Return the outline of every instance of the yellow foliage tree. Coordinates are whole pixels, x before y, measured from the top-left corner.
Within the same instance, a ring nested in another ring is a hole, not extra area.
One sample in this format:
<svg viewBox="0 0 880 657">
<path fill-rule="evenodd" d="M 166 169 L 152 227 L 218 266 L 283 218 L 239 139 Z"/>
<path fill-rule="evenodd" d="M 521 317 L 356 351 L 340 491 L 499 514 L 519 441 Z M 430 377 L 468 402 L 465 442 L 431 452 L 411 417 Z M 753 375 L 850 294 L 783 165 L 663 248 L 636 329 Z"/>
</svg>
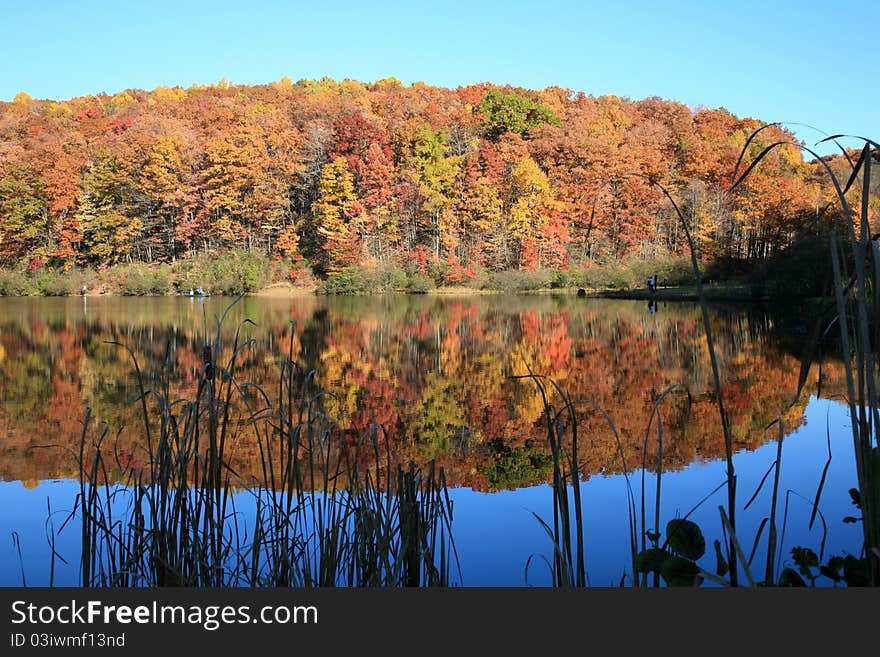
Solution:
<svg viewBox="0 0 880 657">
<path fill-rule="evenodd" d="M 319 195 L 312 208 L 324 255 L 323 266 L 327 272 L 336 272 L 357 261 L 358 250 L 357 246 L 357 232 L 351 224 L 350 212 L 356 199 L 354 188 L 354 180 L 346 159 L 340 155 L 324 166 L 318 187 Z"/>
</svg>

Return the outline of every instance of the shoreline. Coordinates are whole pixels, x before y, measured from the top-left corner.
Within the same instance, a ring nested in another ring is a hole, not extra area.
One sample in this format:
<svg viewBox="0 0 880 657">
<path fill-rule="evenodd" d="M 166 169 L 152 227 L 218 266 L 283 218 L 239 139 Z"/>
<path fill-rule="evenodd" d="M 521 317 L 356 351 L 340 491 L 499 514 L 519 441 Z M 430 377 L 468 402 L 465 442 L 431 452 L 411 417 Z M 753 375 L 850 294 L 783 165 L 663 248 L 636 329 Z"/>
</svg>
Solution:
<svg viewBox="0 0 880 657">
<path fill-rule="evenodd" d="M 319 293 L 320 285 L 296 286 L 287 282 L 278 282 L 241 296 L 275 299 L 332 296 L 372 296 L 405 295 L 445 297 L 507 295 L 546 295 L 569 296 L 586 300 L 593 299 L 604 299 L 676 302 L 699 302 L 700 296 L 695 286 L 661 287 L 652 292 L 646 288 L 618 289 L 604 289 L 569 287 L 508 290 L 455 286 L 439 287 L 419 292 L 405 290 L 373 292 L 359 292 L 324 294 Z M 728 283 L 703 285 L 703 294 L 706 301 L 750 303 L 783 302 L 798 302 L 818 298 L 811 295 L 775 294 L 762 286 Z M 114 298 L 161 297 L 188 297 L 177 293 L 165 294 L 123 295 L 109 290 L 103 293 L 96 289 L 90 289 L 84 294 L 54 295 L 28 294 L 20 295 L 0 295 L 0 298 L 45 298 L 82 297 L 89 298 L 110 297 Z M 226 297 L 233 298 L 237 295 L 210 294 L 206 297 Z"/>
<path fill-rule="evenodd" d="M 775 294 L 759 286 L 719 284 L 721 285 L 703 285 L 703 298 L 707 301 L 748 303 L 789 302 L 802 302 L 825 297 L 805 294 Z M 699 302 L 700 294 L 695 286 L 659 288 L 652 293 L 647 288 L 624 290 L 586 290 L 586 299 L 609 299 L 674 302 Z"/>
</svg>

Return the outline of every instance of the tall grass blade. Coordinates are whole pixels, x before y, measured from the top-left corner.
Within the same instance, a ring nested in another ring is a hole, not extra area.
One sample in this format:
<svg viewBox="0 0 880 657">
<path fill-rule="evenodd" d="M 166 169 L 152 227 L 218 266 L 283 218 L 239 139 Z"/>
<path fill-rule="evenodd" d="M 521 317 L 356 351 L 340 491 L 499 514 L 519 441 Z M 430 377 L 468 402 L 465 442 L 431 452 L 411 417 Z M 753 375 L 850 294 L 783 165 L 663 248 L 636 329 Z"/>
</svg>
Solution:
<svg viewBox="0 0 880 657">
<path fill-rule="evenodd" d="M 813 503 L 813 511 L 811 515 L 808 528 L 812 529 L 818 510 L 821 497 L 824 487 L 826 479 L 832 459 L 830 428 L 830 420 L 828 416 L 830 409 L 826 413 L 826 444 L 828 457 L 824 465 Z"/>
</svg>

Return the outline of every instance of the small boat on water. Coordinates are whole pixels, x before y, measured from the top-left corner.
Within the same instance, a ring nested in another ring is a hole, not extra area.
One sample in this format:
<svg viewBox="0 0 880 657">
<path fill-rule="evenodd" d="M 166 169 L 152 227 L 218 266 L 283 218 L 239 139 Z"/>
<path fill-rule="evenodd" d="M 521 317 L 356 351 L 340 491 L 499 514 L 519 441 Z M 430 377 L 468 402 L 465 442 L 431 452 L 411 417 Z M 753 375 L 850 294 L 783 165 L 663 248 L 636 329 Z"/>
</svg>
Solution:
<svg viewBox="0 0 880 657">
<path fill-rule="evenodd" d="M 190 293 L 182 292 L 178 296 L 189 297 L 197 297 L 202 298 L 211 296 L 210 293 L 206 292 L 200 287 L 196 290 L 190 289 L 189 292 Z"/>
</svg>

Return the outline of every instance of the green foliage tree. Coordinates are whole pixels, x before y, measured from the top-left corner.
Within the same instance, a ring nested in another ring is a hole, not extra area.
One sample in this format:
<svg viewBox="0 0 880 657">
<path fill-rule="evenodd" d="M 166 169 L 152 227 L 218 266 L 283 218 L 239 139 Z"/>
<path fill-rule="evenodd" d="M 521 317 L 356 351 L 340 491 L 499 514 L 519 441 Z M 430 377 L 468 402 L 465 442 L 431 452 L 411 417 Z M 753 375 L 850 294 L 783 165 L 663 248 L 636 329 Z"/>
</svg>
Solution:
<svg viewBox="0 0 880 657">
<path fill-rule="evenodd" d="M 22 253 L 29 253 L 33 256 L 45 255 L 46 222 L 47 204 L 41 182 L 21 167 L 16 167 L 0 180 L 0 255 L 9 258 Z"/>
<path fill-rule="evenodd" d="M 513 92 L 505 92 L 495 89 L 490 89 L 475 108 L 476 112 L 485 116 L 486 138 L 492 141 L 496 141 L 505 133 L 513 133 L 527 138 L 534 129 L 545 124 L 560 126 L 562 121 L 548 108 L 523 95 Z"/>
<path fill-rule="evenodd" d="M 455 200 L 455 185 L 461 173 L 461 157 L 449 154 L 446 144 L 446 134 L 444 130 L 434 131 L 428 126 L 423 126 L 419 132 L 416 140 L 412 159 L 423 200 L 423 208 L 427 217 L 426 222 L 436 261 L 440 259 L 442 242 L 446 240 L 448 247 L 457 242 L 457 236 L 451 223 L 451 210 Z"/>
</svg>

